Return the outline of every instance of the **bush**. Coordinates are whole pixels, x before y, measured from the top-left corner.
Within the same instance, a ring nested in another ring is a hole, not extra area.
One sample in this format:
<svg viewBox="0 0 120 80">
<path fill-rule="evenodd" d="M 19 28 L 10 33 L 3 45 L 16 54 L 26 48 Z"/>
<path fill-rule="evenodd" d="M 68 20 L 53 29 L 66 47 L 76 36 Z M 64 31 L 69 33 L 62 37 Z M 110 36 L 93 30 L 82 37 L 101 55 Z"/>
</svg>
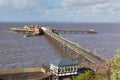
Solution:
<svg viewBox="0 0 120 80">
<path fill-rule="evenodd" d="M 120 80 L 120 50 L 118 50 L 118 52 L 115 58 L 112 60 L 111 60 L 110 64 L 111 62 L 111 68 L 110 73 L 111 71 L 111 77 L 110 75 L 111 80 Z"/>
<path fill-rule="evenodd" d="M 87 71 L 84 72 L 86 73 L 81 73 L 76 77 L 74 78 L 73 76 L 73 80 L 93 80 L 94 76 L 93 72 L 89 70 Z"/>
</svg>

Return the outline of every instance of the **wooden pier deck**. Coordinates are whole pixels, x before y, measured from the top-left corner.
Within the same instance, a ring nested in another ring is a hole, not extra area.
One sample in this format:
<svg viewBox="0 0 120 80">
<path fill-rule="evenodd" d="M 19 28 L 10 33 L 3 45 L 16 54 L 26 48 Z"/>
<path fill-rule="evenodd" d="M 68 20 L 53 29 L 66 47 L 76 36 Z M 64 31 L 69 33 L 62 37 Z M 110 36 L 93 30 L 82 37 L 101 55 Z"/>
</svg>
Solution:
<svg viewBox="0 0 120 80">
<path fill-rule="evenodd" d="M 105 62 L 105 60 L 93 52 L 86 49 L 82 47 L 77 44 L 66 39 L 52 32 L 53 31 L 45 27 L 42 27 L 43 30 L 45 35 L 49 37 L 50 40 L 51 38 L 53 42 L 57 44 L 56 45 L 60 47 L 61 48 L 63 48 L 61 49 L 70 55 L 74 56 L 77 55 L 76 58 L 82 59 L 78 56 L 80 56 L 86 60 L 94 64 L 96 64 L 100 63 Z"/>
</svg>

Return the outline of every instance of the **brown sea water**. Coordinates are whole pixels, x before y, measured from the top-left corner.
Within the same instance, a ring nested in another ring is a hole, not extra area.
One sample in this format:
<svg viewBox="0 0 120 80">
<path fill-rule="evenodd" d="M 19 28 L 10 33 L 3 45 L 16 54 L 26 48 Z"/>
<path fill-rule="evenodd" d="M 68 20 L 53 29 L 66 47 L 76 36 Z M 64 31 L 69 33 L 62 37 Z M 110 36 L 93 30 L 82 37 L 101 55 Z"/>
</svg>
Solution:
<svg viewBox="0 0 120 80">
<path fill-rule="evenodd" d="M 105 58 L 110 59 L 116 54 L 117 49 L 119 49 L 120 47 L 120 24 L 118 23 L 0 23 L 0 68 L 12 68 L 21 67 L 22 61 L 25 67 L 38 67 L 42 65 L 47 63 L 47 64 L 51 61 L 57 58 L 61 57 L 61 56 L 55 49 L 51 44 L 44 36 L 36 37 L 27 37 L 25 38 L 23 34 L 18 34 L 10 31 L 10 28 L 13 27 L 17 27 L 22 26 L 26 24 L 36 24 L 42 26 L 49 26 L 56 29 L 85 29 L 83 30 L 89 29 L 93 29 L 97 30 L 98 33 L 96 34 L 68 34 L 70 33 L 64 34 L 60 34 L 61 36 L 79 44 L 81 46 L 93 51 L 95 51 L 101 56 Z"/>
</svg>

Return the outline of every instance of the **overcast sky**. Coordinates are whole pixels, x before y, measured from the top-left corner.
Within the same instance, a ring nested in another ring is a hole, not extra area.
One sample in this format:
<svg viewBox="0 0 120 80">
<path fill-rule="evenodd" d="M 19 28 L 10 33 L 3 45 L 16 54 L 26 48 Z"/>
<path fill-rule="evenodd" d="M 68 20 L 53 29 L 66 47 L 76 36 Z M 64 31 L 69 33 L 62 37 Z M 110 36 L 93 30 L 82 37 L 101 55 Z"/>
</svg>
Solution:
<svg viewBox="0 0 120 80">
<path fill-rule="evenodd" d="M 0 0 L 0 22 L 120 22 L 120 0 Z"/>
</svg>

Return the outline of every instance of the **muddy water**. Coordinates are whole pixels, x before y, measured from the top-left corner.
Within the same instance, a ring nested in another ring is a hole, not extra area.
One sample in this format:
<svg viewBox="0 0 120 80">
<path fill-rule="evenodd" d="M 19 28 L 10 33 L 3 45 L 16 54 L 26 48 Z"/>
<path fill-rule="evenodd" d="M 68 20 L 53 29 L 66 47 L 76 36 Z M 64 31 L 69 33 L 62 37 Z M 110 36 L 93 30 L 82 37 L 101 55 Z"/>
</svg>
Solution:
<svg viewBox="0 0 120 80">
<path fill-rule="evenodd" d="M 12 68 L 21 67 L 22 63 L 23 63 L 25 67 L 38 67 L 42 65 L 43 64 L 48 64 L 50 61 L 55 59 L 61 57 L 61 56 L 58 52 L 44 36 L 36 37 L 24 37 L 24 35 L 22 34 L 17 34 L 10 31 L 9 29 L 14 26 L 19 26 L 27 24 L 29 23 L 6 23 L 1 23 L 0 26 L 0 68 L 4 69 L 5 68 Z M 62 36 L 72 41 L 77 43 L 82 46 L 90 50 L 95 51 L 101 56 L 106 58 L 109 59 L 116 54 L 116 50 L 120 48 L 120 24 L 116 23 L 112 24 L 113 23 L 105 23 L 107 24 L 99 23 L 34 23 L 35 24 L 41 25 L 44 26 L 50 26 L 53 28 L 64 29 L 62 28 L 81 29 L 96 29 L 98 32 L 98 34 L 91 35 L 89 34 L 59 34 Z M 34 24 L 32 23 L 30 23 L 28 24 L 32 24 Z"/>
</svg>

